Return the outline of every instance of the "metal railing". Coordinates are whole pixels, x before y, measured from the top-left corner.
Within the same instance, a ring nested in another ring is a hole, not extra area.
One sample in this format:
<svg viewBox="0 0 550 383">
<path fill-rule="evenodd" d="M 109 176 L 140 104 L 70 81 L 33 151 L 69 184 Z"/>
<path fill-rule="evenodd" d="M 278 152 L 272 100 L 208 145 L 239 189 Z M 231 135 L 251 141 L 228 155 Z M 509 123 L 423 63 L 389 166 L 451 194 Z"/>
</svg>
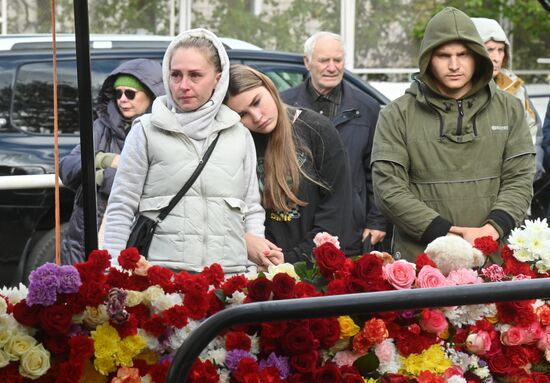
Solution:
<svg viewBox="0 0 550 383">
<path fill-rule="evenodd" d="M 39 175 L 24 175 L 4 176 L 0 176 L 0 190 L 28 189 L 53 188 L 55 185 L 55 174 L 41 174 Z M 59 181 L 60 186 L 64 186 L 60 179 Z"/>
<path fill-rule="evenodd" d="M 445 307 L 550 297 L 550 278 L 545 279 L 526 280 L 424 289 L 389 291 L 355 294 L 252 303 L 223 310 L 208 318 L 193 331 L 178 350 L 171 364 L 168 374 L 167 383 L 181 383 L 185 381 L 195 360 L 206 346 L 223 330 L 235 325 L 261 322 L 338 316 L 348 314 L 364 314 L 432 307 Z"/>
</svg>

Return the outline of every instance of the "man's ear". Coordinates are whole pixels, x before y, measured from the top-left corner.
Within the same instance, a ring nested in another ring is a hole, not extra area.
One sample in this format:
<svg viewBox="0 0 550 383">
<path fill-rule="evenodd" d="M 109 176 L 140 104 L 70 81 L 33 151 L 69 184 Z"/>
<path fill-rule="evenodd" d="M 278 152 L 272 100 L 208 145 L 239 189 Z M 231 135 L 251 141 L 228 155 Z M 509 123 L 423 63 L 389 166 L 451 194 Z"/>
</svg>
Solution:
<svg viewBox="0 0 550 383">
<path fill-rule="evenodd" d="M 310 70 L 310 64 L 309 60 L 307 56 L 304 56 L 304 64 L 308 71 Z"/>
</svg>

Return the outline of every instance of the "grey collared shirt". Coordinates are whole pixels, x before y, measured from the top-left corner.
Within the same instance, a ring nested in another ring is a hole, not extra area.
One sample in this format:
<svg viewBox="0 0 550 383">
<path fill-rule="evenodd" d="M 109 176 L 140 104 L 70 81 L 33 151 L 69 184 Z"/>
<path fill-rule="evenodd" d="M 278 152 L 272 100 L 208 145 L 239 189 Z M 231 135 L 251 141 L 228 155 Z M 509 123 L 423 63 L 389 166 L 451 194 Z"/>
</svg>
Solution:
<svg viewBox="0 0 550 383">
<path fill-rule="evenodd" d="M 342 95 L 342 85 L 341 83 L 333 89 L 326 95 L 321 95 L 314 87 L 311 82 L 311 79 L 308 79 L 306 86 L 309 96 L 311 97 L 313 109 L 323 115 L 332 120 L 336 115 L 339 109 L 341 103 Z"/>
</svg>

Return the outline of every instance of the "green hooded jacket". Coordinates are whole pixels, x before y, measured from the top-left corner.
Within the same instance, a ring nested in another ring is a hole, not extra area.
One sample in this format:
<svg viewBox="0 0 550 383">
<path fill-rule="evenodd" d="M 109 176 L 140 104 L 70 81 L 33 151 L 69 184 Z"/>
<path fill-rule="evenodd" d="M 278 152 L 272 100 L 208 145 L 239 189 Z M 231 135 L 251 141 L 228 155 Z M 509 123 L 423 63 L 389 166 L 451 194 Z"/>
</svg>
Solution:
<svg viewBox="0 0 550 383">
<path fill-rule="evenodd" d="M 534 175 L 534 150 L 521 103 L 513 96 L 497 89 L 492 79 L 492 65 L 474 25 L 468 16 L 459 10 L 448 7 L 429 20 L 421 46 L 419 62 L 420 73 L 406 93 L 381 111 L 375 133 L 371 162 L 376 203 L 380 209 L 395 225 L 392 250 L 395 255 L 412 261 L 433 239 L 447 234 L 451 226 L 480 227 L 487 223 L 493 225 L 502 239 L 524 218 L 532 197 L 532 183 Z M 462 99 L 445 98 L 438 90 L 437 83 L 430 71 L 430 62 L 433 50 L 444 44 L 457 41 L 464 43 L 474 54 L 476 69 L 472 79 L 472 87 Z"/>
</svg>

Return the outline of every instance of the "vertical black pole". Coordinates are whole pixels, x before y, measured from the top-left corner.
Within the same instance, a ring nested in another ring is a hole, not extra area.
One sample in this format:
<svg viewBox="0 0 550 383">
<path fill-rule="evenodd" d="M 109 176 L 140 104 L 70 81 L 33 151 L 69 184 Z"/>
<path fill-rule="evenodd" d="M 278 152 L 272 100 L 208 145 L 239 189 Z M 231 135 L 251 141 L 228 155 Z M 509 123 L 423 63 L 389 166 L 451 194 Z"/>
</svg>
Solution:
<svg viewBox="0 0 550 383">
<path fill-rule="evenodd" d="M 91 72 L 89 44 L 88 4 L 87 0 L 74 0 L 75 32 L 78 84 L 80 136 L 81 148 L 82 178 L 84 224 L 84 238 L 86 255 L 98 247 L 97 228 L 97 214 L 95 178 L 95 158 L 92 127 Z"/>
</svg>

